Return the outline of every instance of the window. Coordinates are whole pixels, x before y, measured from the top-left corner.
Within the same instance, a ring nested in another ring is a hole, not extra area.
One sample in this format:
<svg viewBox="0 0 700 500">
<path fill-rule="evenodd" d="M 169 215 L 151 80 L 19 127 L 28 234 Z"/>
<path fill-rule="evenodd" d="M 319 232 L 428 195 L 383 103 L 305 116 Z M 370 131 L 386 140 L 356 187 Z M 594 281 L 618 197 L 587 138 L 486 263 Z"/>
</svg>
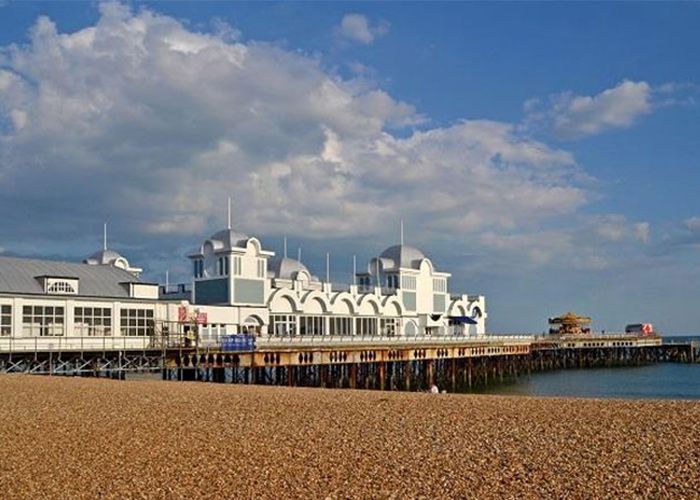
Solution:
<svg viewBox="0 0 700 500">
<path fill-rule="evenodd" d="M 258 259 L 257 264 L 257 277 L 260 278 L 264 278 L 265 276 L 265 260 L 263 259 Z"/>
<path fill-rule="evenodd" d="M 416 277 L 408 276 L 404 276 L 402 279 L 402 288 L 404 288 L 410 290 L 415 290 L 416 288 Z"/>
<path fill-rule="evenodd" d="M 112 332 L 111 309 L 98 307 L 75 307 L 74 312 L 74 330 L 78 336 L 110 336 Z"/>
<path fill-rule="evenodd" d="M 380 335 L 385 336 L 395 336 L 400 330 L 400 322 L 399 318 L 380 318 Z"/>
<path fill-rule="evenodd" d="M 299 330 L 300 335 L 325 335 L 325 318 L 322 316 L 300 316 L 300 332 Z"/>
<path fill-rule="evenodd" d="M 270 335 L 281 337 L 288 336 L 292 336 L 296 335 L 296 317 L 293 315 L 270 315 L 270 324 L 269 329 Z"/>
<path fill-rule="evenodd" d="M 234 266 L 234 275 L 241 275 L 241 257 L 237 256 L 235 256 L 234 258 L 233 256 Z"/>
<path fill-rule="evenodd" d="M 434 292 L 443 293 L 447 292 L 446 291 L 446 280 L 442 278 L 434 278 L 433 281 L 433 288 Z"/>
<path fill-rule="evenodd" d="M 221 276 L 227 276 L 229 273 L 229 261 L 228 257 L 223 256 L 225 257 L 219 257 L 217 261 L 217 274 Z"/>
<path fill-rule="evenodd" d="M 0 336 L 10 336 L 12 332 L 12 305 L 2 305 L 0 308 Z"/>
<path fill-rule="evenodd" d="M 197 259 L 193 261 L 194 267 L 194 277 L 197 278 L 202 278 L 203 276 L 203 260 L 199 259 Z"/>
<path fill-rule="evenodd" d="M 388 275 L 387 278 L 387 287 L 390 288 L 399 288 L 399 277 L 396 275 Z"/>
<path fill-rule="evenodd" d="M 366 317 L 364 318 L 356 318 L 356 326 L 355 335 L 377 335 L 377 322 L 376 318 L 372 317 Z"/>
<path fill-rule="evenodd" d="M 226 257 L 219 257 L 217 263 L 217 269 L 218 275 L 228 275 L 228 258 Z"/>
<path fill-rule="evenodd" d="M 76 292 L 74 288 L 70 283 L 63 281 L 56 281 L 49 286 L 46 293 L 70 294 L 75 294 Z"/>
<path fill-rule="evenodd" d="M 330 317 L 330 335 L 352 335 L 352 326 L 353 318 L 349 317 Z"/>
<path fill-rule="evenodd" d="M 64 308 L 53 306 L 23 306 L 23 336 L 64 336 Z"/>
<path fill-rule="evenodd" d="M 121 336 L 142 336 L 153 335 L 154 331 L 153 314 L 153 310 L 143 309 L 121 309 L 120 316 L 121 314 Z"/>
</svg>

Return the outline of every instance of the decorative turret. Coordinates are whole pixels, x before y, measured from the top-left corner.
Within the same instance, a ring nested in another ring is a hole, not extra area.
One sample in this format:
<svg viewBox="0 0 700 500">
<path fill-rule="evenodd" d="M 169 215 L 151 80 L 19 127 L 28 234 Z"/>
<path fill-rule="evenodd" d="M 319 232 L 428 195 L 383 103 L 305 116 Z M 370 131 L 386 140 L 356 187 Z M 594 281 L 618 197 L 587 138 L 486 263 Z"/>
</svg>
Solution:
<svg viewBox="0 0 700 500">
<path fill-rule="evenodd" d="M 87 258 L 83 260 L 83 264 L 93 265 L 110 266 L 125 270 L 138 278 L 143 270 L 143 268 L 131 267 L 127 259 L 115 251 L 107 248 L 107 223 L 104 224 L 103 243 L 103 247 L 100 251 L 96 252 Z"/>
</svg>

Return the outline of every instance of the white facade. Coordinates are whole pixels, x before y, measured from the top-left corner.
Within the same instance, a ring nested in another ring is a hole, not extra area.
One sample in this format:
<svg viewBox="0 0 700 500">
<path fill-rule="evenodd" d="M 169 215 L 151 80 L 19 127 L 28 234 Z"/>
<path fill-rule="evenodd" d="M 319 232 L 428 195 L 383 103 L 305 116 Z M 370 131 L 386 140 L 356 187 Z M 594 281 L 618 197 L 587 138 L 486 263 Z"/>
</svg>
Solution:
<svg viewBox="0 0 700 500">
<path fill-rule="evenodd" d="M 272 337 L 351 336 L 382 336 L 457 335 L 480 336 L 485 333 L 486 310 L 485 299 L 482 295 L 452 295 L 449 290 L 449 273 L 437 271 L 430 260 L 419 250 L 405 245 L 392 246 L 368 263 L 367 271 L 356 274 L 356 284 L 339 285 L 321 281 L 300 262 L 263 249 L 258 239 L 226 229 L 205 240 L 190 256 L 193 276 L 191 290 L 181 285 L 174 294 L 155 284 L 143 282 L 139 277 L 141 269 L 133 267 L 121 256 L 105 248 L 81 264 L 0 257 L 0 347 L 9 340 L 16 345 L 55 341 L 60 338 L 79 337 L 96 344 L 108 342 L 138 343 L 182 320 L 183 309 L 187 311 L 187 323 L 196 314 L 207 319 L 198 328 L 199 339 L 212 341 L 223 335 L 246 333 Z"/>
<path fill-rule="evenodd" d="M 321 281 L 300 261 L 263 250 L 259 240 L 228 229 L 214 234 L 189 256 L 193 264 L 192 302 L 202 311 L 213 305 L 230 307 L 229 320 L 241 331 L 254 331 L 261 335 L 279 336 L 368 335 L 401 336 L 458 334 L 476 336 L 485 334 L 486 310 L 485 297 L 480 295 L 452 295 L 449 291 L 449 273 L 437 271 L 430 260 L 420 250 L 404 245 L 394 245 L 368 263 L 367 271 L 356 275 L 356 284 L 339 285 Z"/>
</svg>

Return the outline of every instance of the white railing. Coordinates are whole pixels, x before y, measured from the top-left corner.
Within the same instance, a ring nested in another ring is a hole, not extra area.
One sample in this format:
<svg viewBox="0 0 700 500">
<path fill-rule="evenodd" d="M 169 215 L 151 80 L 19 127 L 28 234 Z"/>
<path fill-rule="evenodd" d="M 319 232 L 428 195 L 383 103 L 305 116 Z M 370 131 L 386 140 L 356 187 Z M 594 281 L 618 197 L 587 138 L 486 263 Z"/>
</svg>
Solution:
<svg viewBox="0 0 700 500">
<path fill-rule="evenodd" d="M 264 336 L 255 337 L 256 348 L 273 348 L 313 346 L 365 345 L 382 346 L 417 345 L 493 344 L 512 343 L 531 343 L 535 338 L 531 335 L 501 335 L 497 336 L 487 335 L 474 336 L 460 335 L 427 335 L 405 336 L 359 335 L 328 335 Z M 51 352 L 84 351 L 129 351 L 162 349 L 164 338 L 157 336 L 135 337 L 114 336 L 104 337 L 70 337 L 0 337 L 0 352 Z M 186 344 L 190 347 L 209 348 L 219 348 L 223 335 L 210 335 L 192 340 Z M 177 339 L 172 339 L 172 347 L 179 345 Z"/>
<path fill-rule="evenodd" d="M 427 345 L 476 344 L 525 343 L 530 343 L 534 338 L 530 336 L 517 335 L 509 336 L 469 336 L 451 335 L 447 336 L 435 335 L 401 336 L 358 335 L 354 336 L 345 335 L 339 336 L 326 335 L 320 336 L 284 336 L 280 337 L 268 336 L 256 337 L 256 348 L 273 347 L 277 348 L 297 346 L 362 345 L 390 346 L 395 345 Z"/>
<path fill-rule="evenodd" d="M 0 352 L 52 352 L 75 351 L 104 351 L 161 349 L 161 345 L 156 337 L 151 336 L 145 337 L 124 337 L 120 336 L 108 337 L 102 336 L 100 337 L 29 337 L 25 338 L 7 337 L 0 337 Z"/>
</svg>

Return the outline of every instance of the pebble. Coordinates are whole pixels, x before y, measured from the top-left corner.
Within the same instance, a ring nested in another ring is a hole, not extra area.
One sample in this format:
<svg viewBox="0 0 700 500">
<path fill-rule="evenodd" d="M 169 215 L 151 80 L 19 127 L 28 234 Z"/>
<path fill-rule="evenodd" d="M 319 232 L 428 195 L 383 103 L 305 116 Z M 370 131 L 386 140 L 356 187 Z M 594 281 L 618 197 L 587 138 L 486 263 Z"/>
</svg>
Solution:
<svg viewBox="0 0 700 500">
<path fill-rule="evenodd" d="M 447 394 L 435 399 L 431 394 L 229 385 L 194 382 L 136 381 L 8 375 L 0 376 L 0 486 L 4 498 L 281 498 L 691 498 L 700 496 L 700 402 L 603 400 Z"/>
</svg>

